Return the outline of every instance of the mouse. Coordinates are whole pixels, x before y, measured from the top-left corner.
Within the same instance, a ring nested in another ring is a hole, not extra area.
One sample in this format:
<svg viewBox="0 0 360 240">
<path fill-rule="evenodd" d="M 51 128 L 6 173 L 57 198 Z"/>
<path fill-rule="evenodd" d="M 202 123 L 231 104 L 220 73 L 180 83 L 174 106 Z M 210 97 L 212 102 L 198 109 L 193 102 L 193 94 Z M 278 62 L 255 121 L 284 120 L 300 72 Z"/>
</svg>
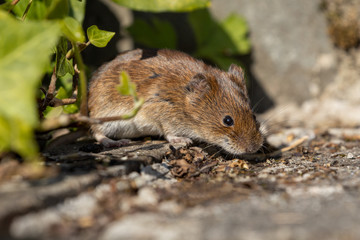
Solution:
<svg viewBox="0 0 360 240">
<path fill-rule="evenodd" d="M 180 51 L 165 49 L 152 50 L 144 49 L 135 49 L 120 54 L 113 60 L 100 67 L 94 74 L 89 83 L 88 100 L 89 118 L 98 118 L 120 116 L 129 112 L 134 105 L 132 96 L 121 96 L 115 87 L 120 84 L 119 76 L 122 71 L 126 71 L 135 85 L 138 97 L 144 98 L 144 102 L 137 114 L 132 119 L 105 122 L 101 124 L 93 124 L 90 128 L 93 137 L 105 147 L 119 147 L 129 144 L 129 139 L 148 136 L 161 136 L 171 143 L 181 143 L 190 144 L 195 140 L 218 146 L 227 152 L 233 154 L 253 153 L 259 150 L 263 144 L 264 138 L 257 120 L 251 108 L 243 69 L 235 64 L 231 65 L 227 71 L 221 70 Z"/>
</svg>

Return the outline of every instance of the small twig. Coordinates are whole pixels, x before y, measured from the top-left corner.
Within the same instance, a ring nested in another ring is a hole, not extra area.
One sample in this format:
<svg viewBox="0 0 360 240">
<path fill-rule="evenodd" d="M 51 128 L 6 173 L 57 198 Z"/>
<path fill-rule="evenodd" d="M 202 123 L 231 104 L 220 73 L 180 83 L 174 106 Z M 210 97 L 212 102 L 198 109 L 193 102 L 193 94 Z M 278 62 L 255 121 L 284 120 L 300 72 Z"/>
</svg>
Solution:
<svg viewBox="0 0 360 240">
<path fill-rule="evenodd" d="M 74 71 L 75 73 L 73 77 L 72 86 L 72 92 L 73 90 L 72 97 L 70 98 L 74 98 L 77 99 L 78 97 L 78 82 L 80 70 L 79 72 L 78 68 L 76 63 L 74 66 Z"/>
<path fill-rule="evenodd" d="M 301 138 L 295 141 L 295 142 L 288 146 L 273 152 L 265 154 L 246 154 L 241 156 L 243 156 L 250 159 L 263 158 L 263 157 L 267 158 L 270 157 L 274 157 L 291 150 L 300 145 L 304 142 L 309 138 L 309 136 L 305 136 Z"/>
<path fill-rule="evenodd" d="M 20 0 L 13 0 L 11 3 L 11 5 L 15 6 Z"/>
<path fill-rule="evenodd" d="M 10 5 L 11 5 L 11 6 L 8 11 L 9 13 L 13 10 L 16 5 L 20 0 L 13 0 Z"/>
<path fill-rule="evenodd" d="M 21 20 L 24 21 L 32 4 L 33 0 L 29 0 L 29 2 L 25 10 Z"/>
<path fill-rule="evenodd" d="M 101 123 L 107 122 L 114 121 L 124 120 L 124 117 L 122 116 L 111 116 L 113 117 L 108 117 L 96 118 L 93 120 L 99 121 Z"/>
<path fill-rule="evenodd" d="M 56 107 L 68 105 L 76 103 L 77 99 L 76 98 L 72 98 L 62 99 L 54 98 L 49 102 L 48 106 L 52 107 Z"/>
<path fill-rule="evenodd" d="M 295 142 L 288 146 L 271 153 L 269 153 L 269 156 L 272 157 L 280 154 L 291 150 L 300 145 L 304 142 L 309 138 L 309 136 L 305 136 L 301 138 L 295 141 Z"/>
<path fill-rule="evenodd" d="M 79 46 L 78 47 L 80 52 L 81 52 L 92 43 L 89 41 L 85 43 L 79 43 Z M 70 59 L 74 57 L 74 50 L 73 48 L 69 50 L 66 54 L 66 58 L 70 60 Z"/>
<path fill-rule="evenodd" d="M 74 123 L 97 124 L 102 122 L 92 119 L 91 119 L 85 116 L 82 116 L 78 114 L 63 114 L 58 117 L 46 119 L 40 123 L 39 131 L 44 131 L 44 132 L 64 127 L 68 127 L 70 124 Z"/>
<path fill-rule="evenodd" d="M 199 175 L 204 172 L 210 168 L 214 167 L 215 166 L 219 164 L 217 162 L 213 162 L 204 166 L 200 169 L 194 173 L 189 176 L 190 177 L 195 177 Z"/>
<path fill-rule="evenodd" d="M 42 87 L 40 87 L 40 89 L 43 93 L 45 96 L 47 94 L 46 90 Z"/>
<path fill-rule="evenodd" d="M 78 69 L 78 67 L 76 63 L 74 66 L 74 70 L 76 74 L 79 74 L 80 72 Z"/>
<path fill-rule="evenodd" d="M 48 91 L 44 90 L 46 89 L 40 88 L 43 93 L 44 91 L 45 97 L 41 106 L 39 107 L 41 112 L 43 112 L 46 108 L 46 107 L 50 105 L 50 104 L 53 100 L 55 95 L 56 81 L 57 81 L 56 72 L 56 68 L 55 66 L 52 74 L 51 79 L 49 86 Z"/>
<path fill-rule="evenodd" d="M 87 81 L 85 71 L 85 67 L 78 47 L 76 43 L 73 42 L 72 44 L 73 46 L 75 57 L 79 70 L 79 81 L 80 79 L 79 85 L 80 89 L 80 93 L 78 96 L 80 101 L 80 115 L 84 116 L 88 116 L 87 94 Z"/>
<path fill-rule="evenodd" d="M 56 68 L 55 66 L 52 74 L 51 79 L 48 90 L 48 94 L 54 95 L 56 87 L 57 78 L 56 73 Z"/>
<path fill-rule="evenodd" d="M 111 121 L 123 120 L 124 118 L 121 116 L 108 117 L 100 118 L 91 118 L 87 116 L 79 115 L 81 114 L 77 113 L 75 114 L 68 114 L 60 115 L 59 117 L 46 119 L 42 121 L 38 130 L 46 132 L 47 131 L 54 130 L 59 128 L 66 127 L 73 123 L 84 124 L 90 125 L 93 124 L 100 124 Z"/>
</svg>

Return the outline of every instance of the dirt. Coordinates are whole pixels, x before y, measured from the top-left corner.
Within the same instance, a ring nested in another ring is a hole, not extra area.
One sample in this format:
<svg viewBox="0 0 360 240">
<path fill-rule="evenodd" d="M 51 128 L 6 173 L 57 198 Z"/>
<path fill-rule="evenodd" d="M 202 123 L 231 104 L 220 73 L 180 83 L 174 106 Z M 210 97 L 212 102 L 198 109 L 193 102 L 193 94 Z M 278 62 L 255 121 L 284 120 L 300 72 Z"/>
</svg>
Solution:
<svg viewBox="0 0 360 240">
<path fill-rule="evenodd" d="M 268 137 L 271 152 L 286 146 L 292 146 L 286 151 L 271 157 L 262 153 L 245 156 L 230 156 L 215 149 L 210 149 L 198 144 L 188 147 L 171 145 L 162 140 L 134 141 L 130 146 L 117 149 L 103 149 L 92 141 L 84 140 L 44 154 L 46 166 L 45 174 L 34 176 L 21 172 L 22 165 L 15 160 L 1 161 L 0 171 L 9 173 L 7 177 L 2 179 L 0 187 L 0 201 L 1 239 L 208 239 L 319 239 L 358 239 L 360 235 L 359 225 L 360 221 L 360 129 L 354 128 L 345 129 L 332 128 L 325 131 L 297 128 L 283 128 Z M 292 144 L 305 136 L 307 140 L 299 145 Z"/>
</svg>

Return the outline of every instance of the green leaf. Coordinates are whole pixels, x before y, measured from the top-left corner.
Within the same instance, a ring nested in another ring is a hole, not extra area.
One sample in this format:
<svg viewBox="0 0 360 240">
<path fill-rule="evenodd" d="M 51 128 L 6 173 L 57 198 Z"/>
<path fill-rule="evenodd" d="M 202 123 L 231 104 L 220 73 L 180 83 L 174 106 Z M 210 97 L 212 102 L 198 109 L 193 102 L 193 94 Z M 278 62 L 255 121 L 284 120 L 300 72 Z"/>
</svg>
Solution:
<svg viewBox="0 0 360 240">
<path fill-rule="evenodd" d="M 7 3 L 0 4 L 0 9 L 5 11 L 9 11 L 10 10 L 12 6 L 10 0 L 9 2 L 5 2 Z"/>
<path fill-rule="evenodd" d="M 70 0 L 70 16 L 75 18 L 79 23 L 83 23 L 83 22 L 85 16 L 85 12 L 86 0 L 78 1 L 80 0 Z"/>
<path fill-rule="evenodd" d="M 79 42 L 84 43 L 85 41 L 85 37 L 82 26 L 81 25 L 77 20 L 71 17 L 66 17 L 60 21 L 61 30 L 69 40 L 75 42 Z"/>
<path fill-rule="evenodd" d="M 60 87 L 57 92 L 56 96 L 55 97 L 59 99 L 63 99 L 68 98 L 68 94 L 64 87 Z"/>
<path fill-rule="evenodd" d="M 136 87 L 135 83 L 132 83 L 130 79 L 130 77 L 127 72 L 123 71 L 120 73 L 119 80 L 120 78 L 120 83 L 117 87 L 118 92 L 122 95 L 125 96 L 131 96 L 136 97 Z"/>
<path fill-rule="evenodd" d="M 226 18 L 221 24 L 224 30 L 230 38 L 235 46 L 238 53 L 242 54 L 246 54 L 249 53 L 251 47 L 250 42 L 247 36 L 248 32 L 248 26 L 245 19 L 236 14 L 232 14 Z"/>
<path fill-rule="evenodd" d="M 65 75 L 58 78 L 57 83 L 60 87 L 62 87 L 66 90 L 67 96 L 69 96 L 70 97 L 73 91 L 73 75 L 69 73 L 65 74 Z"/>
<path fill-rule="evenodd" d="M 79 111 L 79 107 L 75 104 L 71 104 L 63 106 L 63 112 L 66 113 L 71 114 L 75 113 Z"/>
<path fill-rule="evenodd" d="M 31 7 L 27 16 L 27 19 L 41 20 L 45 18 L 46 16 L 46 11 L 47 11 L 46 7 L 43 2 L 39 1 L 34 1 L 32 6 Z"/>
<path fill-rule="evenodd" d="M 67 0 L 47 0 L 48 3 L 47 10 L 46 18 L 49 19 L 56 19 L 63 18 L 69 14 L 69 1 Z"/>
<path fill-rule="evenodd" d="M 190 11 L 201 8 L 206 8 L 210 6 L 210 0 L 167 0 L 169 1 L 161 0 L 112 0 L 120 5 L 130 8 L 134 10 L 142 11 L 161 12 L 167 11 L 174 12 L 185 12 Z"/>
<path fill-rule="evenodd" d="M 250 49 L 250 44 L 247 35 L 248 30 L 247 25 L 244 19 L 236 15 L 231 15 L 222 22 L 220 23 L 216 22 L 211 16 L 208 10 L 202 10 L 198 11 L 194 11 L 188 15 L 190 25 L 192 26 L 195 36 L 197 44 L 197 49 L 194 56 L 206 59 L 214 63 L 225 70 L 230 66 L 232 61 L 236 61 L 235 57 L 239 55 L 249 53 Z"/>
<path fill-rule="evenodd" d="M 62 108 L 62 111 L 56 110 L 53 108 L 54 109 L 50 112 L 54 111 L 57 111 L 59 112 L 59 115 L 64 112 L 64 113 L 68 113 L 71 114 L 76 112 L 79 110 L 77 105 L 75 104 L 68 104 L 70 105 L 65 105 L 61 107 Z M 63 99 L 71 97 L 71 93 L 64 88 L 65 87 L 60 87 L 56 95 L 56 98 L 61 99 Z M 49 114 L 45 116 L 48 117 L 51 115 L 55 115 L 51 113 L 47 113 Z M 60 108 L 60 107 L 56 107 L 59 108 Z"/>
<path fill-rule="evenodd" d="M 213 34 L 215 34 L 221 30 L 217 22 L 214 21 L 211 16 L 209 12 L 209 11 L 202 10 L 200 11 L 196 11 L 189 14 L 188 15 L 189 22 L 193 29 L 197 43 L 198 47 L 202 47 L 202 46 L 207 44 L 212 38 Z"/>
<path fill-rule="evenodd" d="M 76 18 L 76 20 L 78 16 L 82 23 L 83 17 L 81 20 L 81 8 L 78 7 L 86 4 L 84 0 L 80 4 L 71 2 L 79 2 L 78 0 L 71 0 L 69 6 L 69 0 L 33 0 L 26 19 L 35 19 L 39 20 L 46 19 L 57 19 L 62 18 L 69 15 L 70 10 Z M 20 18 L 23 14 L 30 0 L 20 0 L 16 5 L 12 11 Z M 13 0 L 6 0 L 9 5 Z M 71 4 L 71 9 L 69 8 Z"/>
<path fill-rule="evenodd" d="M 29 10 L 26 18 L 25 21 L 30 20 L 40 20 L 45 19 L 47 11 L 47 7 L 43 0 L 33 0 L 32 4 Z M 20 18 L 21 18 L 24 13 L 27 6 L 29 2 L 28 0 L 22 0 L 17 3 L 13 9 L 14 14 Z M 13 1 L 11 0 L 6 0 L 6 2 L 10 3 Z"/>
<path fill-rule="evenodd" d="M 175 49 L 177 45 L 177 36 L 175 31 L 173 27 L 169 22 L 161 20 L 157 18 L 152 18 L 150 24 L 143 20 L 139 19 L 135 19 L 133 25 L 128 28 L 128 30 L 136 42 L 147 47 L 152 48 L 164 48 Z"/>
<path fill-rule="evenodd" d="M 31 158 L 35 156 L 37 149 L 33 134 L 33 129 L 38 125 L 38 117 L 35 98 L 44 71 L 49 62 L 51 53 L 58 39 L 60 32 L 57 24 L 49 22 L 34 22 L 28 21 L 24 23 L 17 21 L 8 14 L 0 11 L 0 36 L 7 36 L 0 38 L 0 121 L 0 151 L 15 151 L 25 158 Z"/>
<path fill-rule="evenodd" d="M 131 82 L 130 76 L 129 76 L 127 72 L 123 71 L 120 74 L 119 79 L 120 77 L 120 83 L 117 87 L 118 92 L 122 95 L 125 96 L 132 96 L 134 101 L 134 105 L 132 109 L 132 110 L 127 113 L 122 115 L 122 119 L 127 119 L 131 118 L 135 116 L 142 106 L 144 102 L 144 98 L 137 98 L 136 87 L 135 83 Z"/>
<path fill-rule="evenodd" d="M 37 153 L 37 146 L 33 134 L 33 128 L 27 123 L 21 119 L 14 117 L 9 118 L 6 116 L 0 116 L 0 153 L 5 152 L 11 150 L 16 152 L 20 154 L 25 158 L 29 159 L 34 159 Z"/>
<path fill-rule="evenodd" d="M 68 50 L 68 43 L 66 39 L 62 37 L 59 42 L 56 49 L 56 73 L 58 77 L 61 77 L 68 73 L 69 73 L 72 75 L 74 75 L 74 70 L 72 62 L 66 58 L 66 54 Z"/>
<path fill-rule="evenodd" d="M 140 109 L 144 103 L 145 102 L 143 98 L 140 98 L 140 99 L 134 102 L 134 106 L 131 111 L 127 113 L 122 115 L 123 119 L 129 119 L 135 116 Z"/>
<path fill-rule="evenodd" d="M 61 107 L 49 107 L 49 105 L 43 113 L 46 119 L 52 118 L 56 118 L 63 114 L 63 108 Z"/>
<path fill-rule="evenodd" d="M 101 30 L 95 25 L 91 25 L 87 30 L 87 35 L 90 42 L 95 46 L 101 48 L 101 47 L 105 47 L 111 39 L 115 34 L 115 32 L 112 32 Z"/>
</svg>

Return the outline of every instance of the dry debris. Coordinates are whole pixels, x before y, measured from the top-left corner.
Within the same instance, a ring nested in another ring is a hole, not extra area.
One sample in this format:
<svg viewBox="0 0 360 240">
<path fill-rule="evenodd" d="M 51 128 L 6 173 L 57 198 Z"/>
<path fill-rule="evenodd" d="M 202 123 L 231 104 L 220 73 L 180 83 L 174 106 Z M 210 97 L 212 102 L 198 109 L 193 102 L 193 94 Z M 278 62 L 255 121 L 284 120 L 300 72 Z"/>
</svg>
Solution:
<svg viewBox="0 0 360 240">
<path fill-rule="evenodd" d="M 309 139 L 299 130 L 286 132 L 280 137 L 290 144 L 273 153 L 259 154 L 255 157 L 239 156 L 232 159 L 225 155 L 211 153 L 199 147 L 174 147 L 164 142 L 147 141 L 143 144 L 135 143 L 131 146 L 118 149 L 104 149 L 98 153 L 81 151 L 77 149 L 87 149 L 82 143 L 73 148 L 66 148 L 71 151 L 47 156 L 47 169 L 52 169 L 54 165 L 58 167 L 58 172 L 52 177 L 32 180 L 31 185 L 26 178 L 18 178 L 15 169 L 22 165 L 15 161 L 1 162 L 0 171 L 2 176 L 0 188 L 1 202 L 0 216 L 8 223 L 7 234 L 21 238 L 30 236 L 37 240 L 57 237 L 64 238 L 75 236 L 79 239 L 96 239 L 114 223 L 120 224 L 136 214 L 151 214 L 161 216 L 162 221 L 181 218 L 196 219 L 192 214 L 193 208 L 200 207 L 201 214 L 209 214 L 222 204 L 247 204 L 254 201 L 263 202 L 249 207 L 249 211 L 269 205 L 264 219 L 270 219 L 276 224 L 284 224 L 288 218 L 295 223 L 303 224 L 310 221 L 307 216 L 312 213 L 311 209 L 301 211 L 304 221 L 297 220 L 299 204 L 311 202 L 324 198 L 329 199 L 349 193 L 352 198 L 345 201 L 355 201 L 359 195 L 360 185 L 360 150 L 357 130 L 352 131 L 330 129 L 325 132 L 318 132 Z M 216 215 L 223 219 L 231 218 L 236 221 L 241 220 L 242 214 L 233 215 L 229 209 L 228 215 Z M 142 160 L 133 165 L 136 158 L 143 159 L 145 154 L 152 155 L 152 161 Z M 282 213 L 282 202 L 289 204 L 290 214 Z M 249 220 L 262 224 L 262 220 L 254 219 L 247 215 Z M 19 186 L 14 188 L 9 193 L 9 186 Z"/>
</svg>

